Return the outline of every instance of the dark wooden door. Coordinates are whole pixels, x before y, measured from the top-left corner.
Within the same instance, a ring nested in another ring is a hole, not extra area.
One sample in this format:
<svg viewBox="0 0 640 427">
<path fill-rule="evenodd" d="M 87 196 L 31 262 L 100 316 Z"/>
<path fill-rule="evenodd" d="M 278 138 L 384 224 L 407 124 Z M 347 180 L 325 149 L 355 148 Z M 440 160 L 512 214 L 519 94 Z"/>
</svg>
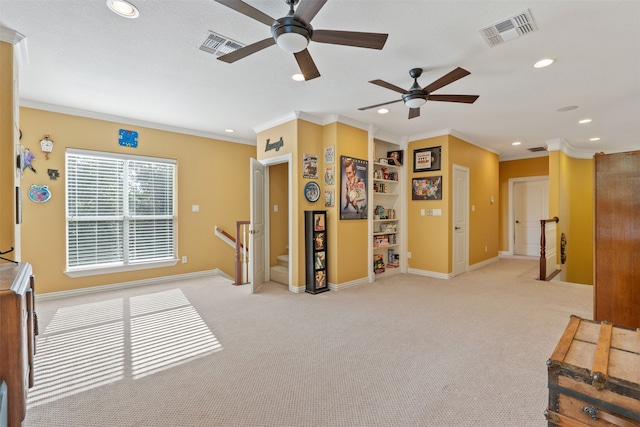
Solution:
<svg viewBox="0 0 640 427">
<path fill-rule="evenodd" d="M 594 235 L 595 239 L 594 280 L 594 319 L 600 321 L 606 320 L 616 325 L 640 329 L 640 151 L 595 155 L 595 213 L 594 218 L 595 226 Z"/>
</svg>

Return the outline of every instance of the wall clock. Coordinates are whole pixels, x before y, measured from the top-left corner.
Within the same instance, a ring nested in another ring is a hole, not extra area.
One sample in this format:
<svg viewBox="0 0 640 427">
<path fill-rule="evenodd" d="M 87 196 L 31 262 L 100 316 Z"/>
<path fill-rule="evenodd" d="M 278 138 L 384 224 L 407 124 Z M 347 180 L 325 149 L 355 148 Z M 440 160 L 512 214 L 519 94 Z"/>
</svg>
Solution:
<svg viewBox="0 0 640 427">
<path fill-rule="evenodd" d="M 311 181 L 306 184 L 304 188 L 304 195 L 307 201 L 311 202 L 315 202 L 319 199 L 320 195 L 320 189 L 319 185 L 315 182 Z"/>
</svg>

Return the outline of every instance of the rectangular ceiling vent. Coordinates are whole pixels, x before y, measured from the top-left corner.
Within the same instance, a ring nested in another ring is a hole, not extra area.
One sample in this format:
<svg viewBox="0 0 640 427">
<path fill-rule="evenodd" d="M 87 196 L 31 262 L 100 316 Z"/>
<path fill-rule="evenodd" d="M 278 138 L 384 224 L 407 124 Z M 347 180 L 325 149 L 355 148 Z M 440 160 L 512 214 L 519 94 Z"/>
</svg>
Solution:
<svg viewBox="0 0 640 427">
<path fill-rule="evenodd" d="M 547 148 L 545 147 L 532 147 L 527 149 L 531 152 L 536 152 L 547 151 Z"/>
<path fill-rule="evenodd" d="M 208 35 L 199 48 L 199 49 L 217 56 L 221 56 L 230 53 L 239 49 L 246 46 L 238 42 L 216 33 L 209 31 Z"/>
<path fill-rule="evenodd" d="M 491 47 L 537 30 L 537 28 L 528 9 L 520 14 L 479 30 L 484 39 Z"/>
</svg>

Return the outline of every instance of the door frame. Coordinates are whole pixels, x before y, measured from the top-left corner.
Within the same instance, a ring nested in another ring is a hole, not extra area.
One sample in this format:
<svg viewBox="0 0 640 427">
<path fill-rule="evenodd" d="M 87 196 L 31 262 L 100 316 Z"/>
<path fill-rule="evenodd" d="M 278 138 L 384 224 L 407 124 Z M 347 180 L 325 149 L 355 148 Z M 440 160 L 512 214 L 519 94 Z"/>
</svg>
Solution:
<svg viewBox="0 0 640 427">
<path fill-rule="evenodd" d="M 452 236 L 451 240 L 452 244 L 451 250 L 452 258 L 452 277 L 467 272 L 469 269 L 469 221 L 470 177 L 470 168 L 456 164 L 452 164 L 452 206 L 451 221 L 453 226 L 451 230 Z M 465 236 L 464 240 L 465 252 L 465 261 L 464 270 L 460 271 L 456 270 L 456 251 L 455 222 L 456 214 L 458 209 L 462 209 L 464 213 Z M 465 206 L 457 206 L 457 196 L 458 196 L 455 183 L 456 171 L 460 171 L 465 173 L 466 177 L 464 185 L 464 202 Z"/>
<path fill-rule="evenodd" d="M 509 199 L 508 208 L 508 251 L 507 255 L 514 256 L 514 220 L 515 208 L 514 201 L 515 187 L 516 183 L 549 180 L 548 174 L 543 176 L 536 176 L 512 178 L 508 178 L 508 201 Z"/>
<path fill-rule="evenodd" d="M 266 167 L 263 192 L 265 196 L 265 242 L 270 241 L 270 209 L 269 186 L 270 179 L 269 176 L 269 166 L 285 163 L 288 163 L 288 225 L 288 237 L 289 259 L 288 276 L 289 290 L 292 290 L 293 268 L 296 254 L 293 250 L 293 184 L 292 162 L 293 158 L 292 153 L 289 153 L 265 159 L 260 159 L 257 161 Z M 270 265 L 270 249 L 269 245 L 265 243 L 264 260 L 265 266 Z M 270 268 L 265 267 L 265 276 L 265 281 L 270 281 Z M 253 197 L 252 193 L 249 197 Z M 253 257 L 253 253 L 249 255 Z"/>
</svg>

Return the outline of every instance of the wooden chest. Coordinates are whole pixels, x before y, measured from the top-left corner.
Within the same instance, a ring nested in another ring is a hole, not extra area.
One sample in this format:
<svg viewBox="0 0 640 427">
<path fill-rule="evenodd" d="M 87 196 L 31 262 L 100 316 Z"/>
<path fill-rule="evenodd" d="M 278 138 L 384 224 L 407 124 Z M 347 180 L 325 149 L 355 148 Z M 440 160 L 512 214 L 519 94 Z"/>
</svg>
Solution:
<svg viewBox="0 0 640 427">
<path fill-rule="evenodd" d="M 549 399 L 548 408 L 545 412 L 549 426 L 619 426 L 623 427 L 640 426 L 640 330 L 614 326 L 607 322 L 598 322 L 571 315 L 569 323 L 548 362 L 548 377 Z"/>
</svg>

